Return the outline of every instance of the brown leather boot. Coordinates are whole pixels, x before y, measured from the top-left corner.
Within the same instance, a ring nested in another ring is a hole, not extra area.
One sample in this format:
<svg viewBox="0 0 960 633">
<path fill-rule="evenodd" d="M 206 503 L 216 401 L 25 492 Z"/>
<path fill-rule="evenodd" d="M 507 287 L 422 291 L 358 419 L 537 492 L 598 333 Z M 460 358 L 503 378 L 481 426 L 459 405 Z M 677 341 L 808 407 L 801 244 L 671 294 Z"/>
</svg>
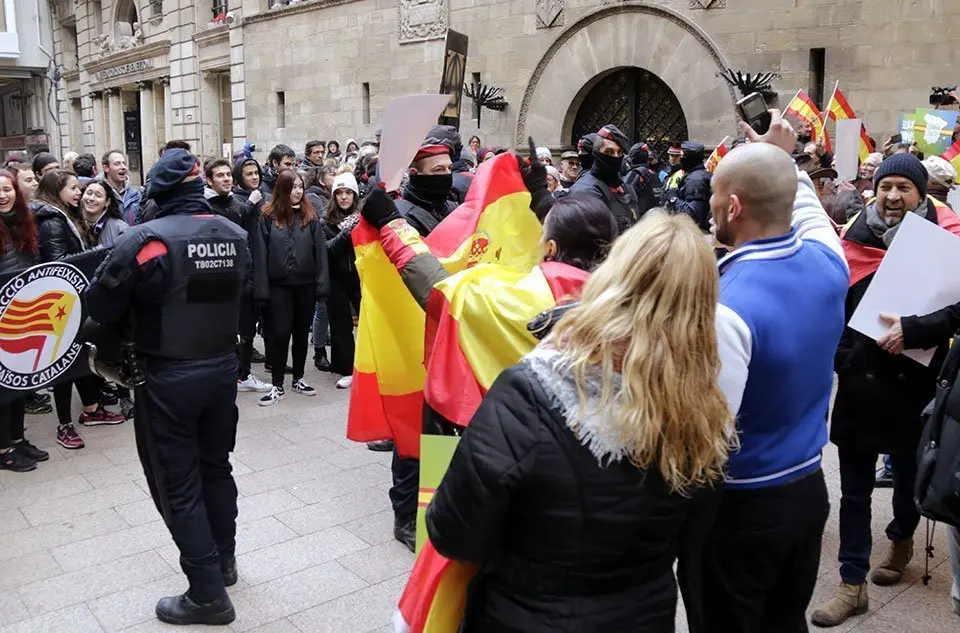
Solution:
<svg viewBox="0 0 960 633">
<path fill-rule="evenodd" d="M 856 586 L 841 582 L 833 598 L 812 614 L 811 619 L 813 624 L 822 627 L 832 627 L 840 625 L 852 616 L 866 613 L 869 606 L 869 601 L 866 582 Z"/>
<path fill-rule="evenodd" d="M 871 575 L 871 581 L 878 586 L 888 586 L 896 584 L 901 580 L 904 571 L 913 556 L 914 550 L 914 543 L 912 537 L 899 541 L 891 541 L 887 554 Z"/>
</svg>

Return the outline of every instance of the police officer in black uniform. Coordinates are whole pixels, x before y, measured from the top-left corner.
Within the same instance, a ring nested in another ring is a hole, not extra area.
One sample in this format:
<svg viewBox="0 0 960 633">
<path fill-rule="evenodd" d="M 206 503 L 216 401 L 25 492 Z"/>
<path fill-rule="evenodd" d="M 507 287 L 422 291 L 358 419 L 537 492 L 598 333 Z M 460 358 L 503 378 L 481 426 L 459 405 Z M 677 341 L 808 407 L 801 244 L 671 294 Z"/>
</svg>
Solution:
<svg viewBox="0 0 960 633">
<path fill-rule="evenodd" d="M 632 187 L 625 186 L 621 174 L 625 154 L 627 147 L 627 138 L 615 125 L 607 124 L 597 132 L 596 144 L 592 148 L 591 156 L 593 160 L 588 172 L 582 174 L 570 190 L 569 195 L 586 195 L 600 199 L 610 210 L 616 219 L 621 235 L 639 220 L 639 216 L 635 191 Z M 581 164 L 585 160 L 581 156 Z"/>
<path fill-rule="evenodd" d="M 204 195 L 197 158 L 184 149 L 168 150 L 150 171 L 147 197 L 157 202 L 158 218 L 123 232 L 85 294 L 89 317 L 104 325 L 127 325 L 146 381 L 136 394 L 138 450 L 153 497 L 181 553 L 181 566 L 189 581 L 189 590 L 182 595 L 160 599 L 155 610 L 159 619 L 172 624 L 227 624 L 235 619 L 234 608 L 224 588 L 237 582 L 235 547 L 237 492 L 228 455 L 234 448 L 237 425 L 236 390 L 237 360 L 235 349 L 242 284 L 250 260 L 244 231 L 228 219 L 213 215 Z"/>
<path fill-rule="evenodd" d="M 711 180 L 713 175 L 706 170 L 704 163 L 705 155 L 704 145 L 698 142 L 686 141 L 681 144 L 682 155 L 681 160 L 681 166 L 684 171 L 684 176 L 680 179 L 677 189 L 664 192 L 664 197 L 667 201 L 666 206 L 673 211 L 689 214 L 703 231 L 709 232 L 709 221 L 711 214 L 709 202 L 712 194 Z"/>
</svg>

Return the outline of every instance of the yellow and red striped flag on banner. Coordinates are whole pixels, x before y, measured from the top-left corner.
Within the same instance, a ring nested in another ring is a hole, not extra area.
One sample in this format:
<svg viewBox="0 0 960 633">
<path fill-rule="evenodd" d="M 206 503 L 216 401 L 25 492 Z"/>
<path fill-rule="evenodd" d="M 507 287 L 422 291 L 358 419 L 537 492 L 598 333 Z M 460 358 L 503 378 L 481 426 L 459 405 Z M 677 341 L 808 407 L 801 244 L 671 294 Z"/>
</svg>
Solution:
<svg viewBox="0 0 960 633">
<path fill-rule="evenodd" d="M 726 136 L 716 148 L 707 160 L 705 164 L 705 168 L 708 172 L 713 173 L 722 159 L 729 151 L 726 145 L 729 136 Z"/>
<path fill-rule="evenodd" d="M 424 360 L 425 314 L 408 290 L 380 244 L 378 232 L 362 221 L 353 231 L 357 268 L 360 277 L 362 301 L 348 422 L 347 437 L 355 442 L 391 438 L 396 442 L 398 451 L 405 456 L 418 456 L 425 378 Z M 465 203 L 442 222 L 424 241 L 449 272 L 454 273 L 485 263 L 496 263 L 505 268 L 528 273 L 537 263 L 541 225 L 529 207 L 530 195 L 523 183 L 516 157 L 511 154 L 503 154 L 480 166 Z"/>
<path fill-rule="evenodd" d="M 835 89 L 824 114 L 824 124 L 827 116 L 835 121 L 842 120 L 857 119 L 856 114 L 843 94 L 839 89 L 839 82 L 836 83 Z M 871 143 L 864 126 L 862 124 L 861 129 L 859 151 L 859 158 L 861 163 L 865 161 L 867 157 L 874 149 Z"/>
<path fill-rule="evenodd" d="M 830 152 L 830 140 L 823 123 L 823 119 L 819 110 L 810 98 L 800 89 L 794 98 L 793 98 L 782 114 L 793 116 L 807 122 L 811 127 L 811 141 L 817 141 L 823 139 L 824 148 Z"/>
<path fill-rule="evenodd" d="M 951 163 L 957 172 L 958 176 L 957 183 L 960 184 L 960 138 L 954 144 L 943 153 L 940 157 Z"/>
</svg>

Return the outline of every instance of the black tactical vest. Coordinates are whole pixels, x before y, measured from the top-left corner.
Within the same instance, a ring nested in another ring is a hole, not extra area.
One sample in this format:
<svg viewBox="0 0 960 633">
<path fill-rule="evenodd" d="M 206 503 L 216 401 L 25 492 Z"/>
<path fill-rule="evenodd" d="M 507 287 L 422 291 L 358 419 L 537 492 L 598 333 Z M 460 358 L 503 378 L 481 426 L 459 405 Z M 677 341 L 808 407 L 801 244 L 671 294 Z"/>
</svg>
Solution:
<svg viewBox="0 0 960 633">
<path fill-rule="evenodd" d="M 165 272 L 165 295 L 158 310 L 137 310 L 134 327 L 136 350 L 147 355 L 181 360 L 208 358 L 232 352 L 235 348 L 238 331 L 238 315 L 243 282 L 250 261 L 246 232 L 225 217 L 200 215 L 176 215 L 161 218 L 135 228 L 139 239 L 131 240 L 141 246 L 152 240 L 161 240 L 167 249 L 168 268 Z"/>
</svg>

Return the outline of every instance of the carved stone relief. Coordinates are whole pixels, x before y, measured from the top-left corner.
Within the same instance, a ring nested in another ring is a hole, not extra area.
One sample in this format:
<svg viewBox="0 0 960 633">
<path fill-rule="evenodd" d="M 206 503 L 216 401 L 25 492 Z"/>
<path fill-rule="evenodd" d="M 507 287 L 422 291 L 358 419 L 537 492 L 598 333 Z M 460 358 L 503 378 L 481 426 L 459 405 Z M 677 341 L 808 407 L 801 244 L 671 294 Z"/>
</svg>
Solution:
<svg viewBox="0 0 960 633">
<path fill-rule="evenodd" d="M 536 0 L 536 6 L 537 28 L 549 28 L 555 26 L 562 26 L 564 23 L 564 0 Z"/>
<path fill-rule="evenodd" d="M 445 38 L 448 28 L 448 0 L 399 0 L 399 43 L 406 43 Z"/>
<path fill-rule="evenodd" d="M 690 0 L 689 9 L 713 9 L 726 8 L 726 0 Z"/>
</svg>

